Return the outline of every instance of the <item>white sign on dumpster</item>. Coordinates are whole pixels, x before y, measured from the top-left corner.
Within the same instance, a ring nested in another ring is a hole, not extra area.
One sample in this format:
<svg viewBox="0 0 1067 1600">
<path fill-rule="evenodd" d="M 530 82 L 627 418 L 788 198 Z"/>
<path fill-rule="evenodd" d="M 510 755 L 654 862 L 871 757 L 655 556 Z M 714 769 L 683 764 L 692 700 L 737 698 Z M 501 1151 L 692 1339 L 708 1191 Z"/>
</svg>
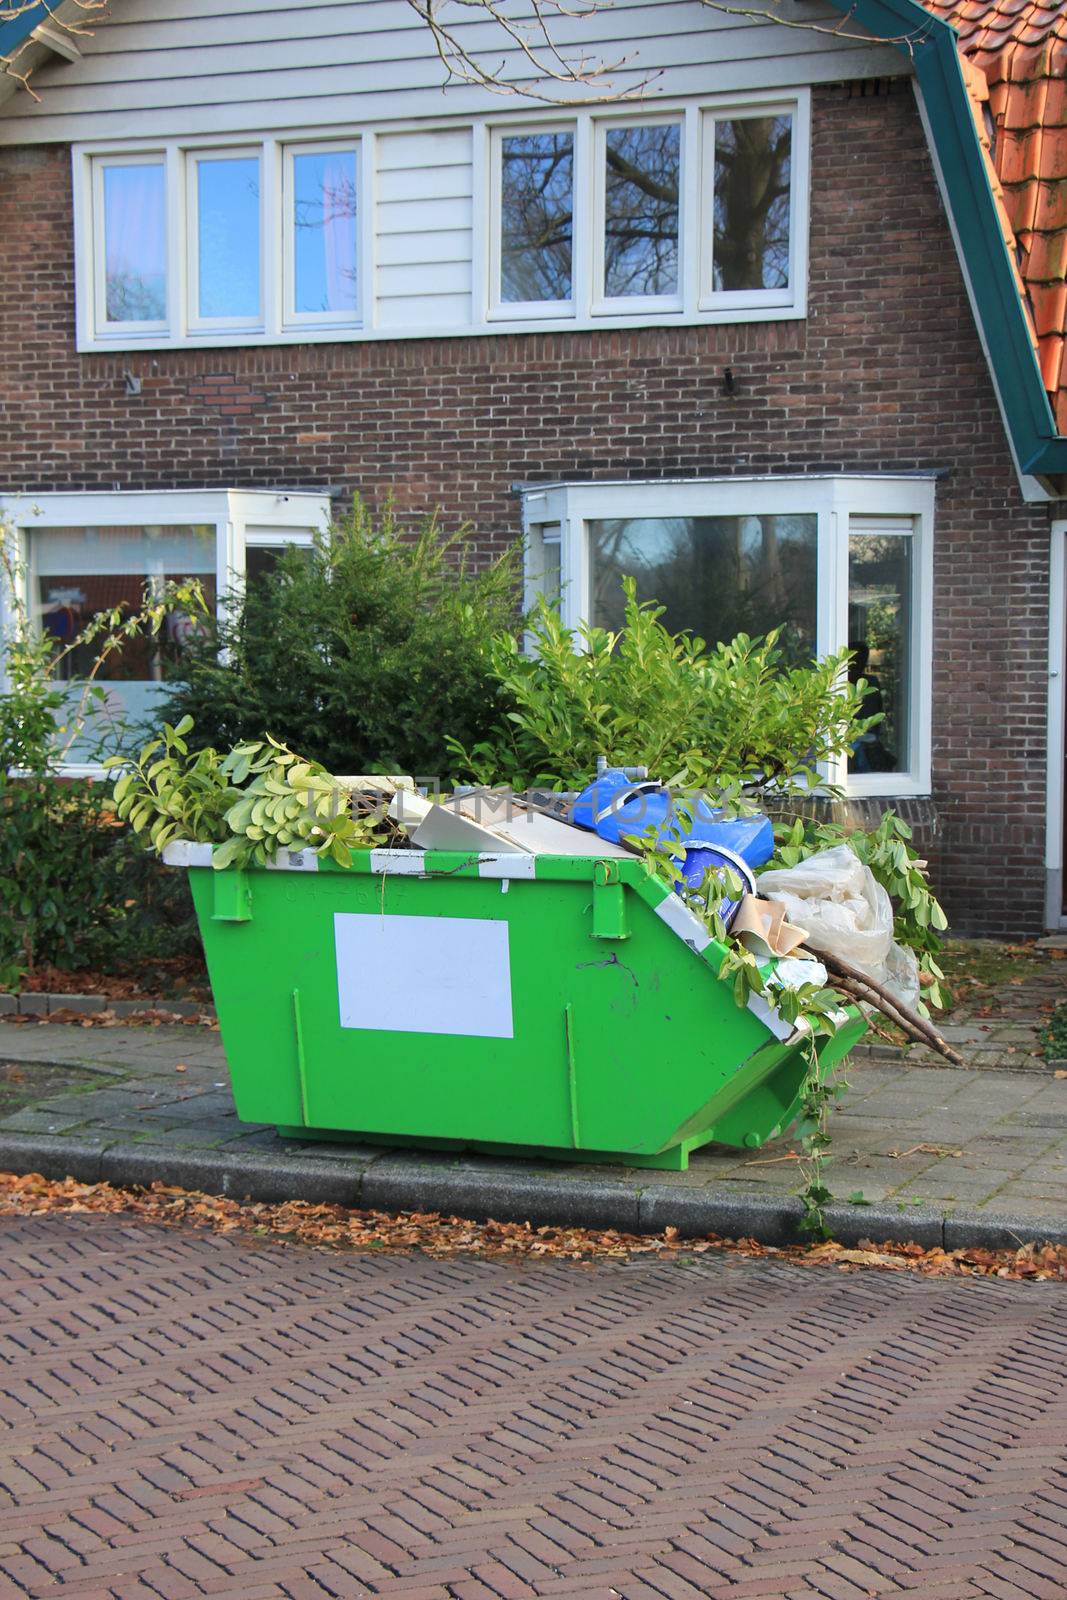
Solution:
<svg viewBox="0 0 1067 1600">
<path fill-rule="evenodd" d="M 335 913 L 334 920 L 340 1024 L 341 1028 L 505 1038 L 514 1038 L 508 922 L 499 920 L 349 913 Z"/>
</svg>

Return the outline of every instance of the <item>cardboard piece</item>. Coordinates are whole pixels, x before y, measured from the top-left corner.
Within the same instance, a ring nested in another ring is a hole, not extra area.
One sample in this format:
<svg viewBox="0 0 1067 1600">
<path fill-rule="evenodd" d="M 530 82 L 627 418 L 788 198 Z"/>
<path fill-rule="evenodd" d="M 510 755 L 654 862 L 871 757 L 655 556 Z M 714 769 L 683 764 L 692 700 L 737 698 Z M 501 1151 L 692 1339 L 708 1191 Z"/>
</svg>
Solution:
<svg viewBox="0 0 1067 1600">
<path fill-rule="evenodd" d="M 807 939 L 807 930 L 785 921 L 785 909 L 779 902 L 768 901 L 752 895 L 746 895 L 741 901 L 730 929 L 749 951 L 762 960 L 787 957 Z"/>
</svg>

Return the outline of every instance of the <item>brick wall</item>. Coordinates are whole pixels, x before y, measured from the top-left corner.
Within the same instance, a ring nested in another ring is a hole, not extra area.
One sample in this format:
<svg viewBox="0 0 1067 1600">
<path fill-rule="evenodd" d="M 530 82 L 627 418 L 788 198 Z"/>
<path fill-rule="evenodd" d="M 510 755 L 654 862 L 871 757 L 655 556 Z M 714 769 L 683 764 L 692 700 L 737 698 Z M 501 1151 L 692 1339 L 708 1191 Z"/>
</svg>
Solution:
<svg viewBox="0 0 1067 1600">
<path fill-rule="evenodd" d="M 3 490 L 228 486 L 328 487 L 379 497 L 390 487 L 404 511 L 440 504 L 449 517 L 471 519 L 488 549 L 516 536 L 518 510 L 509 485 L 530 478 L 938 469 L 935 642 L 935 827 L 927 828 L 940 886 L 958 929 L 988 933 L 1038 931 L 1042 913 L 1048 515 L 1021 500 L 909 87 L 822 88 L 815 93 L 810 308 L 807 321 L 716 327 L 142 354 L 74 355 L 69 152 L 55 147 L 0 151 L 0 486 Z M 127 368 L 144 380 L 139 397 L 124 393 Z"/>
</svg>

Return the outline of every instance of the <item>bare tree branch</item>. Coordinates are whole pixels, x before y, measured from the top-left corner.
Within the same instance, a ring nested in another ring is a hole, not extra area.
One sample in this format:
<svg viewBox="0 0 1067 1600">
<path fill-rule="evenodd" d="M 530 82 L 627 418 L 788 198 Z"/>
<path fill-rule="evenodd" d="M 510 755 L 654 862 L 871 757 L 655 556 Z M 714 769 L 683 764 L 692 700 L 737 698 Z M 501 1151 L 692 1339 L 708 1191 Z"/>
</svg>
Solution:
<svg viewBox="0 0 1067 1600">
<path fill-rule="evenodd" d="M 613 74 L 633 70 L 633 55 L 605 61 L 578 49 L 572 52 L 553 38 L 552 24 L 560 19 L 583 21 L 613 7 L 613 0 L 527 0 L 526 15 L 509 15 L 506 0 L 405 0 L 430 31 L 438 57 L 446 70 L 446 84 L 468 84 L 501 95 L 559 105 L 584 105 L 641 99 L 662 75 L 662 71 L 644 73 L 637 82 L 621 88 L 611 80 Z M 700 0 L 705 7 L 722 15 L 864 43 L 872 42 L 872 34 L 851 29 L 852 10 L 831 25 L 788 16 L 784 6 L 731 4 L 724 0 Z M 462 38 L 466 25 L 479 20 L 493 22 L 502 33 L 502 53 L 476 50 Z M 905 45 L 911 51 L 928 30 L 923 23 L 917 29 L 879 38 L 877 42 Z M 531 76 L 525 80 L 509 69 L 508 56 L 516 52 Z M 446 20 L 448 10 L 455 12 L 455 20 Z"/>
<path fill-rule="evenodd" d="M 609 8 L 612 0 L 529 0 L 529 15 L 517 18 L 506 14 L 504 0 L 406 0 L 414 12 L 428 26 L 438 55 L 447 73 L 446 83 L 460 83 L 477 86 L 498 94 L 558 104 L 596 104 L 639 98 L 662 73 L 652 72 L 622 91 L 610 84 L 610 75 L 629 66 L 629 56 L 605 62 L 580 51 L 572 55 L 552 37 L 551 22 L 560 18 L 581 20 Z M 504 50 L 516 50 L 533 75 L 532 83 L 505 76 L 506 56 L 491 62 L 474 53 L 461 37 L 461 27 L 470 20 L 487 20 L 495 23 L 503 35 Z M 561 92 L 569 88 L 593 88 L 602 81 L 606 87 L 601 95 L 587 92 L 571 96 Z M 443 13 L 448 6 L 463 10 L 462 20 L 454 24 L 444 21 Z"/>
<path fill-rule="evenodd" d="M 101 14 L 106 8 L 107 0 L 62 0 L 63 10 L 69 14 L 61 17 L 53 0 L 0 0 L 0 26 L 36 12 L 44 13 L 38 19 L 38 25 L 46 20 L 50 26 L 74 38 L 91 36 L 92 30 L 87 24 L 92 14 Z M 16 79 L 35 101 L 41 100 L 29 83 L 32 67 L 24 72 L 19 70 L 16 63 L 24 44 L 20 44 L 13 54 L 0 53 L 0 76 L 6 75 Z"/>
</svg>

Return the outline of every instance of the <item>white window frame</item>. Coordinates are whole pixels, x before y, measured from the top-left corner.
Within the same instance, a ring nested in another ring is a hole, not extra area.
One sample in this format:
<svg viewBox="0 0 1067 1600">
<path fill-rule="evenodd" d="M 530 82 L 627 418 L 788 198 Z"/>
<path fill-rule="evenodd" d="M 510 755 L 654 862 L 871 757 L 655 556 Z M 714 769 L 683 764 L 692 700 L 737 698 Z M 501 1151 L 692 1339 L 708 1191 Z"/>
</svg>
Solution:
<svg viewBox="0 0 1067 1600">
<path fill-rule="evenodd" d="M 594 124 L 594 145 L 593 206 L 591 247 L 593 278 L 590 313 L 597 318 L 640 311 L 652 316 L 677 314 L 684 310 L 686 286 L 685 264 L 691 247 L 689 236 L 693 221 L 687 181 L 687 168 L 691 159 L 684 112 L 653 114 L 648 115 L 597 117 Z M 676 294 L 663 296 L 607 296 L 605 283 L 606 259 L 607 139 L 610 131 L 635 126 L 661 127 L 667 125 L 679 127 L 678 270 L 678 286 Z"/>
<path fill-rule="evenodd" d="M 329 524 L 331 502 L 328 494 L 304 491 L 196 490 L 54 493 L 0 497 L 0 523 L 9 522 L 15 533 L 17 551 L 24 566 L 22 602 L 29 607 L 33 594 L 32 559 L 34 535 L 51 527 L 210 525 L 215 529 L 217 614 L 221 617 L 231 605 L 244 580 L 246 547 L 256 545 L 311 544 L 316 534 Z M 67 763 L 62 770 L 66 776 L 101 776 L 103 769 L 95 764 Z M 0 592 L 0 633 L 8 624 L 4 596 Z M 0 691 L 9 685 L 0 668 Z"/>
<path fill-rule="evenodd" d="M 289 141 L 281 146 L 282 174 L 282 326 L 287 329 L 354 329 L 363 326 L 365 301 L 364 202 L 363 142 L 358 135 L 313 141 Z M 300 312 L 296 310 L 295 234 L 295 187 L 294 158 L 306 155 L 326 155 L 351 152 L 354 156 L 356 199 L 356 308 L 350 313 L 330 311 Z"/>
<path fill-rule="evenodd" d="M 579 276 L 579 242 L 585 227 L 586 208 L 580 194 L 578 125 L 574 119 L 496 125 L 490 131 L 489 178 L 489 277 L 490 299 L 487 314 L 491 320 L 511 322 L 554 318 L 573 321 L 577 300 Z M 503 166 L 502 148 L 505 138 L 568 133 L 572 140 L 572 233 L 571 294 L 566 300 L 517 302 L 504 301 L 502 297 L 502 188 Z"/>
<path fill-rule="evenodd" d="M 852 519 L 882 517 L 912 525 L 909 753 L 905 769 L 892 773 L 848 774 L 844 758 L 824 766 L 825 782 L 843 787 L 850 796 L 925 796 L 931 793 L 931 710 L 932 706 L 934 479 L 926 476 L 810 476 L 741 477 L 634 482 L 559 483 L 522 488 L 523 531 L 528 550 L 539 551 L 540 529 L 561 528 L 561 619 L 575 629 L 589 616 L 591 580 L 586 523 L 611 518 L 724 516 L 760 514 L 815 514 L 818 519 L 818 554 L 816 651 L 820 657 L 847 648 L 849 531 Z M 532 556 L 527 557 L 527 602 L 537 589 Z"/>
<path fill-rule="evenodd" d="M 807 315 L 811 90 L 802 87 L 741 95 L 667 97 L 655 107 L 597 106 L 572 110 L 524 108 L 523 114 L 408 119 L 360 127 L 290 127 L 262 135 L 198 135 L 185 138 L 96 141 L 72 147 L 76 274 L 76 342 L 78 351 L 144 350 L 487 336 L 503 333 L 796 320 Z M 470 130 L 473 204 L 470 215 L 471 248 L 469 312 L 462 320 L 446 324 L 430 320 L 391 325 L 379 304 L 376 254 L 377 154 L 380 139 L 393 134 L 446 132 Z M 701 240 L 710 227 L 711 203 L 704 171 L 707 120 L 716 116 L 764 115 L 777 110 L 793 114 L 790 293 L 763 290 L 702 296 Z M 603 205 L 602 151 L 605 128 L 631 120 L 655 124 L 677 118 L 683 126 L 680 203 L 680 304 L 643 296 L 604 300 L 602 224 L 593 225 Z M 575 154 L 572 299 L 565 302 L 500 303 L 499 159 L 502 136 L 553 129 L 574 132 Z M 288 150 L 358 143 L 359 320 L 335 320 L 330 313 L 292 313 L 285 242 L 283 173 Z M 168 325 L 105 324 L 97 290 L 103 218 L 94 183 L 94 164 L 163 156 L 167 186 Z M 261 318 L 242 321 L 196 317 L 195 167 L 198 159 L 259 153 L 261 158 Z"/>
<path fill-rule="evenodd" d="M 701 112 L 700 288 L 698 306 L 706 311 L 757 308 L 774 309 L 789 308 L 799 295 L 795 280 L 803 262 L 806 278 L 808 169 L 810 133 L 807 123 L 811 102 L 805 101 L 801 128 L 801 104 L 788 97 L 780 101 L 731 105 L 721 104 Z M 714 153 L 716 123 L 789 115 L 791 120 L 788 287 L 780 289 L 717 291 L 714 286 Z M 799 297 L 806 298 L 806 281 Z"/>
<path fill-rule="evenodd" d="M 266 325 L 266 308 L 270 287 L 267 280 L 267 252 L 265 246 L 267 231 L 268 199 L 273 174 L 268 170 L 271 165 L 265 147 L 256 143 L 240 146 L 221 146 L 190 151 L 185 158 L 185 182 L 188 302 L 187 325 L 192 333 L 210 333 L 217 330 L 263 333 Z M 199 169 L 205 163 L 255 158 L 259 166 L 259 233 L 258 246 L 259 310 L 257 315 L 249 317 L 228 316 L 206 317 L 199 313 L 199 224 L 198 209 Z"/>
<path fill-rule="evenodd" d="M 131 154 L 93 157 L 90 163 L 89 172 L 93 205 L 92 286 L 95 325 L 109 342 L 154 336 L 167 336 L 173 324 L 175 289 L 173 269 L 172 228 L 169 200 L 168 164 L 165 150 L 157 149 Z M 166 316 L 162 319 L 113 322 L 107 318 L 106 253 L 106 215 L 104 197 L 104 172 L 106 168 L 162 166 L 165 203 Z"/>
</svg>

